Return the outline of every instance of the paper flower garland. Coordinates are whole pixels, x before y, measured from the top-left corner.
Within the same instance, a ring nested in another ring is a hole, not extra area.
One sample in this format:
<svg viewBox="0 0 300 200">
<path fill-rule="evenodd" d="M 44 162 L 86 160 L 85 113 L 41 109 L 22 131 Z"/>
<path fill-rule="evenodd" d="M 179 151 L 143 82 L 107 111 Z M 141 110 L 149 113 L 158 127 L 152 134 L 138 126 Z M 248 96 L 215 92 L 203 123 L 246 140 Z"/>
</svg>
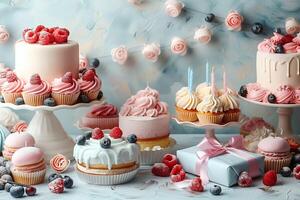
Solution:
<svg viewBox="0 0 300 200">
<path fill-rule="evenodd" d="M 285 24 L 285 28 L 287 33 L 290 34 L 294 34 L 298 32 L 299 32 L 300 26 L 299 28 L 299 23 L 297 22 L 295 18 L 287 18 Z"/>
<path fill-rule="evenodd" d="M 168 16 L 173 17 L 177 17 L 181 14 L 183 7 L 184 9 L 184 4 L 182 2 L 175 0 L 167 0 L 165 3 L 165 11 Z"/>
<path fill-rule="evenodd" d="M 243 18 L 237 11 L 230 11 L 225 20 L 225 25 L 226 25 L 228 30 L 235 31 L 241 31 L 242 26 Z"/>
<path fill-rule="evenodd" d="M 8 40 L 10 36 L 8 31 L 4 25 L 0 25 L 0 43 L 6 43 Z"/>
<path fill-rule="evenodd" d="M 120 46 L 116 48 L 113 48 L 111 51 L 112 60 L 117 63 L 121 65 L 122 65 L 127 61 L 128 57 L 128 51 L 126 47 L 124 46 Z"/>
<path fill-rule="evenodd" d="M 187 48 L 187 44 L 185 40 L 181 38 L 177 37 L 174 37 L 171 42 L 171 52 L 175 54 L 181 55 L 182 56 L 186 55 L 188 47 Z"/>
<path fill-rule="evenodd" d="M 80 54 L 79 57 L 79 70 L 81 70 L 86 68 L 90 65 L 89 64 L 87 57 L 82 54 Z"/>
<path fill-rule="evenodd" d="M 152 62 L 156 62 L 157 61 L 160 54 L 161 54 L 160 45 L 156 43 L 153 43 L 145 45 L 142 51 L 142 53 L 146 59 L 147 59 Z"/>
<path fill-rule="evenodd" d="M 206 44 L 210 42 L 212 35 L 212 33 L 210 29 L 209 30 L 207 26 L 201 26 L 200 28 L 195 31 L 194 38 L 195 40 L 200 42 L 204 44 Z"/>
</svg>

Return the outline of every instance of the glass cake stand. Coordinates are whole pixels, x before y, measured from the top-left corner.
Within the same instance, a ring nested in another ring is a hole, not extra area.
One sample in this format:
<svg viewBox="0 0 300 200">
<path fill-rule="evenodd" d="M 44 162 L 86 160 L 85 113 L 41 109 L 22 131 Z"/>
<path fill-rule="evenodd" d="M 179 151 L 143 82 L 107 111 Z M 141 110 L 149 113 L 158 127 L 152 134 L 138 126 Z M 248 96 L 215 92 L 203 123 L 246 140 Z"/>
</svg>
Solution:
<svg viewBox="0 0 300 200">
<path fill-rule="evenodd" d="M 282 133 L 284 137 L 297 139 L 298 140 L 293 133 L 291 120 L 293 111 L 293 107 L 294 108 L 300 107 L 300 104 L 275 104 L 259 102 L 251 100 L 248 99 L 239 95 L 239 98 L 249 103 L 250 103 L 262 106 L 269 107 L 277 108 L 278 119 L 278 123 L 277 130 L 282 130 Z"/>
<path fill-rule="evenodd" d="M 52 107 L 48 106 L 32 106 L 24 104 L 25 105 L 17 105 L 9 103 L 0 103 L 0 107 L 4 107 L 9 108 L 15 110 L 23 110 L 34 111 L 35 113 L 29 124 L 27 131 L 34 137 L 37 147 L 41 148 L 44 152 L 46 161 L 49 161 L 52 157 L 58 153 L 65 155 L 70 161 L 73 157 L 74 140 L 67 134 L 59 121 L 55 115 L 54 111 L 65 109 L 74 109 L 83 107 L 87 107 L 94 104 L 101 104 L 105 102 L 104 97 L 100 100 L 96 100 L 89 103 L 80 103 L 73 105 L 60 105 Z"/>
</svg>

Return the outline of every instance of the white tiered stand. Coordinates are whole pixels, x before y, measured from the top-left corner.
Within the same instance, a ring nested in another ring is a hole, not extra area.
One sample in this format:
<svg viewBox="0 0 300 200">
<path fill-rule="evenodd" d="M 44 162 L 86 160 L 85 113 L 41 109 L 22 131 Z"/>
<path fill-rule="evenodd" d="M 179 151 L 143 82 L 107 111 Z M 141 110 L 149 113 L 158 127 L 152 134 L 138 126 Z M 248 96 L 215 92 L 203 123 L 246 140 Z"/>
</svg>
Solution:
<svg viewBox="0 0 300 200">
<path fill-rule="evenodd" d="M 49 161 L 53 155 L 59 153 L 64 155 L 71 160 L 73 156 L 74 141 L 65 131 L 61 124 L 53 112 L 58 110 L 65 109 L 74 109 L 83 107 L 87 107 L 94 104 L 101 104 L 105 102 L 104 98 L 100 99 L 102 100 L 93 101 L 89 103 L 80 103 L 73 105 L 60 105 L 52 107 L 48 106 L 32 106 L 24 104 L 25 105 L 16 105 L 9 103 L 0 103 L 0 107 L 10 108 L 14 110 L 23 110 L 34 111 L 35 114 L 30 122 L 27 131 L 34 137 L 37 147 L 41 148 L 44 152 L 46 161 Z"/>
</svg>

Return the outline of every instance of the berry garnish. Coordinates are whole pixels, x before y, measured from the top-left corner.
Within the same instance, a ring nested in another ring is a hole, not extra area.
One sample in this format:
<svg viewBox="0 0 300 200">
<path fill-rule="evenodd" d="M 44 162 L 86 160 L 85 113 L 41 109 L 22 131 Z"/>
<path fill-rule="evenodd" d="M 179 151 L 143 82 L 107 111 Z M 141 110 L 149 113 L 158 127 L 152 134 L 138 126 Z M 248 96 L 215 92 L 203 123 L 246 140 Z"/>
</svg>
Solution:
<svg viewBox="0 0 300 200">
<path fill-rule="evenodd" d="M 242 85 L 239 90 L 239 92 L 238 92 L 240 96 L 244 97 L 248 96 L 246 95 L 248 94 L 246 85 Z"/>
<path fill-rule="evenodd" d="M 283 45 L 279 44 L 277 45 L 276 45 L 275 49 L 275 53 L 281 54 L 285 53 L 285 51 Z"/>
<path fill-rule="evenodd" d="M 281 176 L 286 177 L 290 177 L 292 173 L 292 170 L 288 167 L 283 167 L 280 171 Z"/>
<path fill-rule="evenodd" d="M 67 33 L 68 37 L 70 34 L 69 30 L 65 28 L 60 28 L 63 30 Z"/>
<path fill-rule="evenodd" d="M 274 94 L 270 93 L 267 98 L 269 103 L 276 103 L 276 96 Z"/>
<path fill-rule="evenodd" d="M 34 196 L 36 193 L 36 188 L 32 186 L 28 186 L 30 187 L 26 187 L 25 189 L 27 196 Z"/>
<path fill-rule="evenodd" d="M 238 185 L 241 187 L 249 187 L 251 186 L 253 181 L 252 182 L 252 177 L 247 173 L 249 172 L 245 172 L 245 171 L 241 173 L 238 180 Z"/>
<path fill-rule="evenodd" d="M 292 159 L 292 163 L 298 165 L 296 164 L 300 164 L 300 153 L 296 153 L 298 154 L 293 155 Z"/>
<path fill-rule="evenodd" d="M 30 30 L 29 30 L 25 33 L 24 38 L 25 42 L 30 43 L 36 43 L 38 40 L 38 36 L 34 31 Z"/>
<path fill-rule="evenodd" d="M 66 72 L 62 78 L 62 82 L 67 83 L 72 83 L 73 81 L 73 76 L 71 72 Z"/>
<path fill-rule="evenodd" d="M 263 29 L 263 25 L 260 23 L 257 22 L 253 24 L 251 28 L 251 30 L 254 34 L 258 34 L 262 33 Z"/>
<path fill-rule="evenodd" d="M 49 188 L 51 192 L 56 193 L 62 193 L 64 190 L 64 180 L 62 178 L 58 178 L 52 181 L 48 184 L 48 188 Z"/>
<path fill-rule="evenodd" d="M 69 176 L 64 176 L 63 181 L 64 179 L 64 187 L 69 189 L 73 187 L 73 179 Z"/>
<path fill-rule="evenodd" d="M 0 101 L 1 103 L 5 103 L 5 99 L 4 99 L 3 95 L 0 95 Z"/>
<path fill-rule="evenodd" d="M 76 144 L 79 145 L 85 145 L 86 139 L 87 138 L 83 135 L 80 135 L 76 137 Z"/>
<path fill-rule="evenodd" d="M 101 91 L 100 90 L 97 96 L 97 100 L 101 100 L 103 96 L 103 92 Z"/>
<path fill-rule="evenodd" d="M 38 85 L 42 83 L 42 81 L 39 75 L 37 74 L 35 74 L 31 76 L 30 79 L 30 83 L 34 85 Z"/>
<path fill-rule="evenodd" d="M 300 165 L 297 165 L 293 170 L 293 174 L 296 179 L 300 180 Z"/>
<path fill-rule="evenodd" d="M 177 163 L 178 165 L 177 157 L 175 155 L 171 154 L 165 154 L 163 157 L 162 162 L 167 165 L 170 169 L 171 170 Z"/>
<path fill-rule="evenodd" d="M 207 14 L 207 16 L 205 17 L 205 21 L 210 23 L 211 22 L 214 20 L 215 16 L 213 13 L 211 13 Z"/>
<path fill-rule="evenodd" d="M 110 137 L 116 139 L 121 138 L 123 133 L 121 129 L 118 127 L 114 127 L 111 131 L 109 135 Z"/>
<path fill-rule="evenodd" d="M 53 173 L 49 175 L 48 178 L 48 183 L 49 183 L 58 178 L 62 178 L 62 176 L 61 175 L 56 173 Z"/>
<path fill-rule="evenodd" d="M 87 140 L 89 140 L 92 136 L 92 131 L 89 131 L 85 132 L 86 141 Z"/>
<path fill-rule="evenodd" d="M 93 128 L 92 135 L 92 139 L 96 139 L 96 140 L 100 139 L 104 137 L 104 133 L 103 132 L 100 128 L 95 128 L 94 130 Z"/>
<path fill-rule="evenodd" d="M 48 31 L 49 33 L 53 33 L 58 27 L 52 27 L 47 29 L 49 30 Z"/>
<path fill-rule="evenodd" d="M 17 99 L 16 97 L 15 104 L 17 105 L 21 105 L 25 104 L 25 102 L 23 98 L 24 97 L 18 97 Z"/>
<path fill-rule="evenodd" d="M 95 58 L 92 60 L 92 66 L 95 68 L 99 67 L 100 63 L 99 59 Z"/>
<path fill-rule="evenodd" d="M 135 134 L 131 134 L 127 136 L 127 141 L 130 143 L 136 143 L 137 141 L 137 136 Z"/>
<path fill-rule="evenodd" d="M 35 29 L 35 33 L 41 32 L 44 28 L 45 30 L 45 26 L 41 25 L 38 25 Z"/>
<path fill-rule="evenodd" d="M 203 192 L 204 190 L 204 186 L 203 188 L 202 182 L 200 178 L 201 177 L 196 177 L 195 179 L 194 177 L 191 183 L 190 188 L 192 191 L 200 192 Z"/>
<path fill-rule="evenodd" d="M 10 191 L 9 191 L 11 196 L 15 198 L 19 198 L 23 197 L 24 193 L 24 188 L 23 186 L 15 185 L 16 186 L 12 186 L 10 189 Z"/>
<path fill-rule="evenodd" d="M 111 140 L 109 138 L 105 138 L 101 140 L 100 143 L 100 144 L 102 148 L 107 149 L 111 147 Z"/>
<path fill-rule="evenodd" d="M 176 164 L 173 168 L 170 173 L 171 177 L 171 181 L 174 182 L 179 182 L 184 180 L 186 175 L 185 171 L 183 170 L 181 165 L 180 164 Z"/>
<path fill-rule="evenodd" d="M 67 31 L 66 30 L 61 28 L 58 28 L 54 30 L 53 35 L 56 43 L 60 44 L 62 43 L 66 43 L 68 39 L 68 35 L 69 35 Z"/>
<path fill-rule="evenodd" d="M 213 195 L 220 195 L 222 191 L 222 188 L 220 186 L 216 185 L 212 186 L 210 189 L 210 193 Z"/>
<path fill-rule="evenodd" d="M 45 31 L 41 31 L 40 33 L 39 31 L 39 36 L 38 43 L 42 45 L 47 45 L 53 43 L 53 41 L 51 33 L 49 33 Z"/>
<path fill-rule="evenodd" d="M 56 106 L 56 102 L 55 102 L 54 98 L 46 98 L 44 101 L 44 105 L 49 106 L 51 107 Z"/>
<path fill-rule="evenodd" d="M 276 185 L 277 181 L 277 175 L 276 171 L 272 170 L 271 170 L 269 171 L 268 171 L 264 174 L 263 179 L 263 184 L 270 187 L 271 186 L 272 186 Z"/>
<path fill-rule="evenodd" d="M 25 28 L 22 33 L 22 36 L 25 41 L 25 34 L 27 31 L 31 31 L 33 30 L 29 28 Z"/>
<path fill-rule="evenodd" d="M 285 44 L 291 42 L 292 42 L 292 41 L 294 37 L 294 36 L 290 34 L 287 34 L 283 36 L 282 40 L 283 44 Z"/>
<path fill-rule="evenodd" d="M 88 70 L 83 74 L 82 79 L 85 81 L 93 81 L 95 77 L 95 73 L 94 70 L 90 69 Z"/>
<path fill-rule="evenodd" d="M 153 175 L 162 177 L 166 177 L 170 176 L 170 170 L 168 166 L 163 163 L 155 163 L 152 167 L 151 171 Z"/>
<path fill-rule="evenodd" d="M 9 82 L 13 82 L 17 80 L 17 77 L 15 73 L 11 71 L 7 72 L 6 76 L 6 80 Z"/>
<path fill-rule="evenodd" d="M 10 188 L 11 189 L 13 185 L 10 183 L 6 183 L 4 188 L 6 192 L 10 192 Z"/>
<path fill-rule="evenodd" d="M 79 98 L 79 102 L 84 103 L 89 103 L 90 101 L 90 100 L 87 95 L 83 94 L 80 94 L 78 100 Z"/>
</svg>

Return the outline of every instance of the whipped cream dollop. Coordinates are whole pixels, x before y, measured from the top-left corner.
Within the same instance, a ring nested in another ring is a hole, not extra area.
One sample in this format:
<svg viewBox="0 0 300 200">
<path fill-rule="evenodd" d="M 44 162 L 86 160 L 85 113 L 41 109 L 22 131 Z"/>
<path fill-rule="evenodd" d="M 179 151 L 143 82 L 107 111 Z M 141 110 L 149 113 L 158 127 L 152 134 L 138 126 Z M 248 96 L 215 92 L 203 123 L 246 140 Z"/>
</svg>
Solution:
<svg viewBox="0 0 300 200">
<path fill-rule="evenodd" d="M 176 102 L 175 102 L 177 107 L 187 110 L 195 110 L 200 101 L 199 99 L 194 92 L 192 92 L 187 89 L 187 92 L 185 88 L 186 87 L 182 88 L 176 93 L 176 97 L 175 98 Z"/>
<path fill-rule="evenodd" d="M 229 92 L 226 92 L 219 97 L 223 105 L 223 110 L 226 111 L 235 109 L 239 109 L 239 103 L 235 96 L 233 95 Z"/>
<path fill-rule="evenodd" d="M 198 104 L 197 109 L 197 111 L 205 113 L 207 112 L 214 113 L 223 112 L 223 105 L 220 99 L 216 96 L 212 94 L 205 96 L 202 102 Z"/>
</svg>

